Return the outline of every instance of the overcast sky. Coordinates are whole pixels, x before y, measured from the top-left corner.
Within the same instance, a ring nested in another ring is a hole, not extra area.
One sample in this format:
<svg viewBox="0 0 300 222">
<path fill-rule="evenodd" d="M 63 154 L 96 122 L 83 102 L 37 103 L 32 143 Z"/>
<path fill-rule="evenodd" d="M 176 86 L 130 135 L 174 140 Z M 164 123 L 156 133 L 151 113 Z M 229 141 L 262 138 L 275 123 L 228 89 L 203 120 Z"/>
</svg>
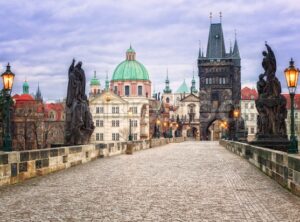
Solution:
<svg viewBox="0 0 300 222">
<path fill-rule="evenodd" d="M 198 55 L 199 40 L 206 51 L 207 41 L 210 22 L 208 13 L 213 12 L 213 22 L 219 22 L 219 12 L 222 11 L 223 16 L 222 20 L 226 49 L 229 50 L 230 40 L 234 42 L 234 32 L 236 28 L 242 63 L 242 85 L 255 86 L 258 76 L 262 71 L 261 63 L 262 57 L 261 52 L 264 48 L 264 42 L 267 41 L 274 51 L 277 58 L 277 75 L 280 79 L 283 87 L 287 88 L 282 72 L 288 65 L 290 57 L 294 58 L 296 66 L 300 66 L 300 30 L 300 5 L 298 0 L 223 0 L 192 0 L 188 1 L 178 0 L 155 0 L 151 1 L 131 0 L 110 1 L 102 0 L 69 0 L 58 1 L 50 0 L 0 0 L 0 62 L 3 72 L 8 61 L 12 64 L 12 70 L 16 75 L 13 93 L 21 93 L 24 79 L 28 80 L 31 93 L 35 92 L 39 81 L 43 97 L 49 100 L 61 99 L 66 96 L 67 76 L 67 70 L 73 58 L 83 61 L 83 65 L 88 81 L 92 76 L 95 69 L 103 87 L 106 71 L 111 79 L 115 67 L 125 59 L 125 52 L 131 43 L 137 54 L 137 60 L 144 64 L 150 74 L 150 78 L 156 90 L 163 90 L 166 73 L 168 67 L 171 88 L 175 91 L 184 79 L 190 84 L 194 68 L 198 85 L 196 60 Z"/>
</svg>

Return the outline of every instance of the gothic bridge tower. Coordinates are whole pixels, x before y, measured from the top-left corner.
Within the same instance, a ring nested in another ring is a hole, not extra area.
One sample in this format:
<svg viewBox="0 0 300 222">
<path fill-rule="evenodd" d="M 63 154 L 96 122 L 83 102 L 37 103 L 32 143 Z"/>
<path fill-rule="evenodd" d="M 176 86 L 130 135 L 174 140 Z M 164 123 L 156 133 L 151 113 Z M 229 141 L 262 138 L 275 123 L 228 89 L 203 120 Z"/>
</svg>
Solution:
<svg viewBox="0 0 300 222">
<path fill-rule="evenodd" d="M 198 66 L 198 70 L 200 89 L 199 95 L 200 97 L 200 132 L 201 140 L 206 140 L 213 138 L 211 134 L 212 125 L 218 121 L 226 119 L 229 111 L 232 106 L 238 106 L 240 102 L 241 80 L 241 60 L 236 37 L 235 39 L 233 51 L 230 45 L 229 53 L 226 52 L 222 27 L 222 22 L 218 23 L 211 23 L 210 26 L 206 55 L 199 48 Z"/>
</svg>

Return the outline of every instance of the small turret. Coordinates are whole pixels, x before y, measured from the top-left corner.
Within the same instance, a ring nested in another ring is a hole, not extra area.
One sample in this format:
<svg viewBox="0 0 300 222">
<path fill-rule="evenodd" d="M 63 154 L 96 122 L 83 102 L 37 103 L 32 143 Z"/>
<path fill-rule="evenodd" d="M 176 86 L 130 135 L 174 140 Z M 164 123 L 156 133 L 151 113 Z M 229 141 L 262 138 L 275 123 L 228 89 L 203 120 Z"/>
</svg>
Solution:
<svg viewBox="0 0 300 222">
<path fill-rule="evenodd" d="M 131 61 L 135 60 L 136 53 L 135 52 L 130 43 L 130 47 L 126 52 L 126 60 Z"/>
<path fill-rule="evenodd" d="M 241 65 L 240 62 L 241 58 L 240 56 L 239 49 L 236 36 L 236 32 L 235 35 L 235 39 L 233 51 L 232 55 L 232 59 L 234 60 L 235 65 L 239 66 Z"/>
<path fill-rule="evenodd" d="M 23 94 L 29 94 L 29 85 L 26 79 L 25 80 L 23 84 Z"/>
</svg>

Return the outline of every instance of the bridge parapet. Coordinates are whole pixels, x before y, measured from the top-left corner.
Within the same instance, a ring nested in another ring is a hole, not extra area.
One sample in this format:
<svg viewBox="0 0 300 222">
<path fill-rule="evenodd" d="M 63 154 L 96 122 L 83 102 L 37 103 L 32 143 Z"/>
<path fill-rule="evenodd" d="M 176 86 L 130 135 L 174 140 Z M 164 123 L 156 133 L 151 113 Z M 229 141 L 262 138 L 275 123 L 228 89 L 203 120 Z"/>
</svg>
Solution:
<svg viewBox="0 0 300 222">
<path fill-rule="evenodd" d="M 98 158 L 102 158 L 116 155 L 125 154 L 127 146 L 127 142 L 122 142 L 118 143 L 105 143 L 74 146 L 44 149 L 9 152 L 4 152 L 0 153 L 0 186 L 17 183 L 33 177 L 45 175 L 94 160 Z M 146 140 L 133 142 L 133 152 L 167 144 L 171 142 L 180 142 L 185 140 L 183 138 L 169 139 L 162 138 L 160 139 Z"/>
<path fill-rule="evenodd" d="M 300 155 L 296 154 L 291 154 L 266 148 L 259 147 L 247 144 L 234 141 L 220 140 L 220 144 L 228 150 L 246 159 L 258 168 L 267 175 L 276 181 L 281 185 L 289 190 L 296 195 L 300 196 Z"/>
</svg>

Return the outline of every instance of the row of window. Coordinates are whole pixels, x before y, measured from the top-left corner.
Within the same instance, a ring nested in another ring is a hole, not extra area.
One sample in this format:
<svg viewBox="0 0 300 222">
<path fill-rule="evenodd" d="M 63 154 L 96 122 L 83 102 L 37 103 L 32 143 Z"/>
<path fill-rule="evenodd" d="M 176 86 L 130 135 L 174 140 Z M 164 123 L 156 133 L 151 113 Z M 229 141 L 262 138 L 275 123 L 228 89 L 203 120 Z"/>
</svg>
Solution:
<svg viewBox="0 0 300 222">
<path fill-rule="evenodd" d="M 113 114 L 116 114 L 120 113 L 120 110 L 118 106 L 113 106 L 111 111 L 112 111 Z M 96 107 L 96 112 L 97 114 L 102 113 L 104 113 L 104 107 L 100 106 L 101 107 Z M 137 114 L 138 112 L 138 111 L 137 107 L 131 107 L 129 108 L 133 114 Z"/>
<path fill-rule="evenodd" d="M 137 114 L 138 113 L 137 110 L 138 110 L 137 107 L 130 107 L 129 109 L 133 114 Z"/>
<path fill-rule="evenodd" d="M 102 133 L 96 133 L 96 141 L 104 141 L 104 134 Z M 112 141 L 119 141 L 120 139 L 120 134 L 118 133 L 112 133 Z M 133 140 L 137 140 L 137 133 L 133 134 L 132 133 L 133 139 Z"/>
<path fill-rule="evenodd" d="M 253 121 L 255 120 L 255 116 L 256 116 L 253 112 L 252 114 L 251 112 L 250 117 L 249 119 L 249 114 L 244 114 L 244 120 L 246 121 L 250 121 L 248 120 Z"/>
<path fill-rule="evenodd" d="M 226 77 L 208 77 L 205 79 L 205 83 L 208 85 L 213 84 L 218 84 L 222 85 L 224 84 L 228 84 L 228 78 Z"/>
<path fill-rule="evenodd" d="M 249 107 L 249 103 L 245 103 L 244 105 L 245 109 L 248 109 Z M 250 108 L 253 109 L 254 109 L 254 103 L 250 103 Z"/>
<path fill-rule="evenodd" d="M 228 68 L 223 68 L 225 67 L 219 68 L 220 67 L 216 68 L 212 67 L 214 68 L 207 68 L 203 69 L 206 73 L 210 72 L 211 73 L 217 73 L 218 71 L 218 73 L 222 72 L 222 73 L 226 72 L 230 72 L 230 69 Z"/>
<path fill-rule="evenodd" d="M 131 120 L 131 126 L 133 127 L 137 127 L 138 125 L 138 121 L 136 120 Z"/>
<path fill-rule="evenodd" d="M 130 96 L 130 86 L 126 85 L 124 89 L 125 91 L 125 96 Z M 143 88 L 142 86 L 138 86 L 138 96 L 143 96 Z M 119 94 L 118 89 L 118 87 L 116 86 L 114 86 L 114 92 L 115 94 Z"/>
<path fill-rule="evenodd" d="M 104 120 L 96 120 L 96 127 L 104 127 Z M 112 125 L 110 126 L 115 127 L 119 127 L 120 125 L 120 121 L 118 120 L 112 120 Z M 138 120 L 131 120 L 131 126 L 133 127 L 137 127 L 138 125 Z"/>
</svg>

